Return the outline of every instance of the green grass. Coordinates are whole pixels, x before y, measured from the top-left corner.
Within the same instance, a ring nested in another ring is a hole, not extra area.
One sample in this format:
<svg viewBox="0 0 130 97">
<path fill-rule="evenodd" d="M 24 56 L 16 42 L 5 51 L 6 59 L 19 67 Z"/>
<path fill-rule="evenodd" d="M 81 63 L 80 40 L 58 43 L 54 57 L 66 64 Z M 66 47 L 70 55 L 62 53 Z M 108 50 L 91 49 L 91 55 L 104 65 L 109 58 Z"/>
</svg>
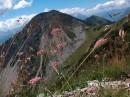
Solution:
<svg viewBox="0 0 130 97">
<path fill-rule="evenodd" d="M 125 58 L 125 62 L 122 62 L 119 64 L 112 63 L 114 64 L 108 64 L 101 62 L 99 64 L 95 63 L 95 64 L 85 62 L 78 72 L 69 82 L 69 83 L 74 91 L 75 88 L 81 87 L 80 88 L 87 86 L 87 81 L 90 80 L 96 80 L 103 81 L 101 80 L 105 78 L 109 78 L 112 80 L 116 80 L 121 79 L 121 75 L 124 71 L 124 73 L 129 73 L 130 67 L 130 62 L 129 60 L 130 56 L 128 56 Z M 103 28 L 97 27 L 93 28 L 86 29 L 86 39 L 84 43 L 64 62 L 64 66 L 61 70 L 65 75 L 67 79 L 71 74 L 72 73 L 71 70 L 72 70 L 78 65 L 79 61 L 83 56 L 83 55 L 87 53 L 91 46 L 94 41 L 104 35 L 106 32 L 102 31 L 105 29 Z M 55 84 L 51 86 L 47 86 L 43 83 L 41 83 L 38 89 L 41 93 L 42 92 L 44 91 L 46 93 L 43 88 L 41 87 L 43 86 L 47 87 L 52 93 L 57 92 L 55 91 L 62 92 L 68 90 L 66 91 L 71 91 L 70 87 L 67 85 L 66 84 L 62 91 L 59 91 L 61 88 L 66 82 L 60 75 L 59 78 Z M 127 96 L 126 95 L 126 91 L 122 90 L 114 91 L 107 89 L 109 90 L 104 90 L 103 88 L 100 93 L 100 97 L 129 97 Z M 120 21 L 119 23 L 113 25 L 112 29 L 114 30 L 112 31 L 113 33 L 115 30 L 119 30 L 124 23 L 125 23 L 124 21 Z M 73 32 L 69 32 L 70 35 L 69 35 L 72 39 L 76 36 L 71 33 Z M 24 96 L 27 97 L 34 97 L 32 96 Z M 130 36 L 130 34 L 128 34 L 128 39 Z M 130 31 L 130 28 L 128 28 L 128 31 Z M 130 41 L 129 38 L 128 41 Z"/>
<path fill-rule="evenodd" d="M 103 29 L 99 30 L 99 26 L 98 29 L 98 30 L 95 28 L 91 28 L 87 30 L 86 31 L 86 39 L 84 43 L 68 58 L 64 63 L 64 66 L 61 71 L 65 74 L 66 78 L 68 78 L 71 72 L 70 71 L 76 66 L 83 55 L 88 52 L 89 49 L 91 45 L 96 39 L 98 37 L 104 33 L 102 30 Z M 98 79 L 102 78 L 101 77 L 101 76 L 100 72 L 95 75 L 94 73 L 95 76 L 93 76 L 92 72 L 90 76 L 88 73 L 89 72 L 93 69 L 90 69 L 90 71 L 87 71 L 80 75 L 79 78 L 72 78 L 71 81 L 68 82 L 72 85 L 71 86 L 73 89 L 77 87 L 83 87 L 88 84 L 86 83 L 88 79 L 89 81 L 90 77 L 92 79 L 96 79 L 97 75 L 99 77 Z M 54 88 L 50 87 L 49 89 L 53 90 L 51 91 L 56 91 L 61 89 L 61 85 L 62 87 L 64 83 L 65 85 L 65 81 L 64 79 L 60 79 L 60 81 L 59 79 L 54 87 L 56 88 Z M 63 90 L 70 90 L 70 86 L 69 88 L 68 85 L 66 85 Z"/>
<path fill-rule="evenodd" d="M 127 74 L 130 69 L 129 64 L 130 64 L 129 59 L 130 58 L 126 58 L 127 62 L 126 62 L 119 64 L 114 64 L 116 63 L 110 64 L 104 64 L 105 66 L 104 70 L 103 67 L 102 61 L 99 65 L 95 64 L 84 63 L 83 66 L 84 67 L 81 67 L 77 74 L 71 79 L 70 83 L 73 89 L 77 87 L 82 87 L 87 85 L 86 81 L 89 80 L 98 80 L 100 81 L 105 78 L 110 78 L 112 80 L 117 80 L 121 79 L 121 77 L 122 73 L 126 73 Z M 93 42 L 100 37 L 104 35 L 105 32 L 104 32 L 102 27 L 100 30 L 96 28 L 91 28 L 86 31 L 86 39 L 84 43 L 76 50 L 77 51 L 73 53 L 68 59 L 65 63 L 65 66 L 62 71 L 64 71 L 67 76 L 65 77 L 69 77 L 70 76 L 72 72 L 70 72 L 72 69 L 73 71 L 82 56 L 83 55 L 86 53 Z M 111 32 L 115 32 L 115 30 L 120 29 L 120 28 L 125 22 L 120 21 L 119 23 L 113 25 L 112 29 L 114 30 Z M 65 86 L 63 92 L 64 90 L 68 90 L 70 89 L 67 85 Z M 63 80 L 62 83 L 60 85 L 61 87 L 64 83 L 64 81 Z"/>
<path fill-rule="evenodd" d="M 128 90 L 120 89 L 103 89 L 103 88 L 99 91 L 99 95 L 98 93 L 99 97 L 129 97 L 129 95 L 127 91 Z"/>
<path fill-rule="evenodd" d="M 89 28 L 91 29 L 86 30 L 86 39 L 84 43 L 71 55 L 69 57 L 64 63 L 64 66 L 62 70 L 66 72 L 67 71 L 69 71 L 66 69 L 70 69 L 71 66 L 73 69 L 73 65 L 74 67 L 76 63 L 77 64 L 80 59 L 88 50 L 93 42 L 94 42 L 95 38 L 99 36 L 102 32 L 100 31 L 94 30 L 94 28 Z"/>
<path fill-rule="evenodd" d="M 76 36 L 74 32 L 70 31 L 68 31 L 66 32 L 68 37 L 73 40 Z"/>
</svg>

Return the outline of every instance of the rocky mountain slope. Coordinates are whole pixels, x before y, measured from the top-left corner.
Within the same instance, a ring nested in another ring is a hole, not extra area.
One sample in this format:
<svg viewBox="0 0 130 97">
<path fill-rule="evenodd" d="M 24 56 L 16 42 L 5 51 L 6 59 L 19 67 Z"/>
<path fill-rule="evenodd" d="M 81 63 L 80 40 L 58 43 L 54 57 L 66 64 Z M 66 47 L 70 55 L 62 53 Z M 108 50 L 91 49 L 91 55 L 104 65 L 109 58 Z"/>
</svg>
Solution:
<svg viewBox="0 0 130 97">
<path fill-rule="evenodd" d="M 66 69 L 67 74 L 69 83 L 69 86 L 68 83 L 66 81 L 60 80 L 57 85 L 60 83 L 60 91 L 64 90 L 63 91 L 63 94 L 65 95 L 55 97 L 80 97 L 91 97 L 90 94 L 93 94 L 92 90 L 93 91 L 97 91 L 94 89 L 97 87 L 96 84 L 97 80 L 100 82 L 99 87 L 101 83 L 108 83 L 110 83 L 109 82 L 113 84 L 112 82 L 121 82 L 121 83 L 117 83 L 114 85 L 117 85 L 119 84 L 118 91 L 122 91 L 125 93 L 118 92 L 116 93 L 118 94 L 113 94 L 114 91 L 115 93 L 117 92 L 113 88 L 108 88 L 113 90 L 112 95 L 109 91 L 105 91 L 105 93 L 109 92 L 108 94 L 100 94 L 100 92 L 95 92 L 97 94 L 96 95 L 94 94 L 93 97 L 97 97 L 97 95 L 102 95 L 101 97 L 106 97 L 109 95 L 112 97 L 116 97 L 120 96 L 121 97 L 125 97 L 126 94 L 127 96 L 126 90 L 129 89 L 122 86 L 119 88 L 120 86 L 122 82 L 124 83 L 129 87 L 129 81 L 130 75 L 129 77 L 130 71 L 130 60 L 129 62 L 130 54 L 130 43 L 129 45 L 130 39 L 129 40 L 130 30 L 130 17 L 128 16 L 127 16 L 117 23 L 109 25 L 108 29 L 106 29 L 106 26 L 102 26 L 101 28 L 90 28 L 86 31 L 91 32 L 100 32 L 94 39 L 89 46 L 89 48 L 86 47 L 87 51 L 81 56 L 77 64 L 76 64 L 72 66 L 67 66 L 63 68 Z M 91 80 L 93 80 L 92 82 L 91 84 L 90 82 L 91 87 L 88 86 L 89 83 L 87 81 L 91 82 Z M 109 87 L 113 86 L 113 85 L 109 85 L 107 84 L 108 86 Z M 84 90 L 85 88 L 85 90 L 82 94 L 82 89 Z M 101 92 L 104 92 L 104 90 L 101 90 Z M 100 87 L 99 90 L 103 88 L 101 87 Z M 86 95 L 86 92 L 90 92 L 88 93 Z M 72 92 L 67 92 L 67 91 L 71 91 Z M 83 96 L 82 95 L 85 93 L 85 95 Z M 92 91 L 91 91 L 88 90 L 91 89 Z M 95 80 L 95 83 L 93 83 L 94 82 Z M 74 96 L 77 95 L 79 96 Z M 74 89 L 74 93 L 73 91 Z"/>
<path fill-rule="evenodd" d="M 2 91 L 7 91 L 8 95 L 9 89 L 4 90 L 3 88 L 8 82 L 9 81 L 10 82 L 6 88 L 10 88 L 11 84 L 14 83 L 19 82 L 16 84 L 27 84 L 28 80 L 32 79 L 31 78 L 36 76 L 47 77 L 47 83 L 51 83 L 54 82 L 56 73 L 51 65 L 55 65 L 59 64 L 58 68 L 62 67 L 63 62 L 74 52 L 75 52 L 77 48 L 79 48 L 81 44 L 85 41 L 85 31 L 88 26 L 82 21 L 73 17 L 69 15 L 58 12 L 59 11 L 52 10 L 52 11 L 44 13 L 39 14 L 32 19 L 25 27 L 21 32 L 17 33 L 14 37 L 10 39 L 0 46 L 0 50 L 1 54 L 0 59 L 0 69 L 1 75 L 6 74 L 6 76 L 1 76 L 1 80 L 6 80 L 7 77 L 8 80 L 8 76 L 12 76 L 13 78 L 16 74 L 19 77 L 15 79 L 16 80 L 10 79 L 6 82 L 6 81 L 4 83 L 0 82 L 0 84 L 3 84 L 0 90 L 3 89 Z M 17 68 L 16 72 L 15 72 L 10 75 L 10 70 L 14 68 Z M 2 94 L 1 92 L 1 96 L 7 93 L 2 92 L 4 93 Z"/>
<path fill-rule="evenodd" d="M 87 85 L 87 80 L 100 80 L 98 81 L 107 80 L 115 80 L 127 78 L 129 73 L 130 68 L 129 64 L 130 40 L 129 36 L 130 26 L 130 16 L 126 17 L 117 23 L 111 24 L 106 26 L 107 21 L 103 19 L 94 16 L 94 20 L 96 17 L 96 24 L 93 20 L 88 23 L 78 19 L 66 14 L 53 10 L 52 11 L 44 13 L 39 14 L 32 19 L 25 27 L 22 31 L 18 33 L 12 38 L 7 41 L 0 46 L 0 86 L 1 84 L 0 91 L 0 97 L 5 97 L 11 93 L 13 97 L 16 95 L 19 97 L 36 97 L 37 94 L 43 92 L 47 92 L 50 94 L 57 92 L 60 92 L 68 90 L 73 90 L 78 87 L 83 87 Z M 40 80 L 41 81 L 38 85 L 34 83 Z M 99 25 L 101 26 L 94 26 L 89 24 L 91 23 L 95 25 Z M 103 22 L 100 25 L 99 21 Z"/>
</svg>

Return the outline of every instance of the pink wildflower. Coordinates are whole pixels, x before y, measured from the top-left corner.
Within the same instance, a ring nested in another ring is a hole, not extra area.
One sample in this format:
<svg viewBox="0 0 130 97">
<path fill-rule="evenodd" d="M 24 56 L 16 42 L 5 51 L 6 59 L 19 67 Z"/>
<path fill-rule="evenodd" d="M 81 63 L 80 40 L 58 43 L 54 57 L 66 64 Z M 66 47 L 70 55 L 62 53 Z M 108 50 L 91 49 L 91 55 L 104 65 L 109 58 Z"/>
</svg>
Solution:
<svg viewBox="0 0 130 97">
<path fill-rule="evenodd" d="M 93 86 L 86 89 L 88 90 L 84 91 L 89 94 L 94 93 L 97 91 L 97 87 Z"/>
<path fill-rule="evenodd" d="M 17 22 L 20 22 L 20 20 L 17 20 Z"/>
<path fill-rule="evenodd" d="M 94 57 L 94 58 L 98 59 L 99 57 L 100 56 L 96 54 Z"/>
<path fill-rule="evenodd" d="M 57 68 L 60 64 L 60 62 L 58 61 L 52 61 L 51 64 L 51 66 Z"/>
<path fill-rule="evenodd" d="M 126 35 L 123 29 L 120 29 L 119 31 L 119 35 L 122 39 L 124 42 L 125 35 Z"/>
<path fill-rule="evenodd" d="M 19 19 L 22 19 L 22 17 L 19 17 Z"/>
<path fill-rule="evenodd" d="M 57 50 L 58 49 L 63 49 L 65 47 L 65 43 L 63 42 L 56 45 Z"/>
<path fill-rule="evenodd" d="M 31 81 L 30 79 L 28 83 L 32 85 L 35 85 L 36 84 L 44 78 L 38 77 L 34 77 L 36 78 L 32 78 Z"/>
<path fill-rule="evenodd" d="M 19 56 L 21 56 L 25 53 L 23 52 L 18 52 L 17 55 Z"/>
<path fill-rule="evenodd" d="M 54 49 L 49 52 L 53 55 L 57 53 L 58 52 L 57 49 Z"/>
<path fill-rule="evenodd" d="M 17 22 L 20 22 L 22 18 L 20 16 L 19 19 L 18 18 Z"/>
<path fill-rule="evenodd" d="M 43 50 L 39 50 L 37 53 L 37 55 L 44 55 L 48 52 L 46 50 L 42 49 Z"/>
<path fill-rule="evenodd" d="M 97 48 L 105 44 L 106 42 L 107 44 L 108 39 L 107 39 L 102 38 L 98 40 L 95 44 L 94 48 Z"/>
<path fill-rule="evenodd" d="M 51 35 L 55 36 L 59 35 L 62 31 L 62 29 L 60 28 L 53 28 L 51 32 Z"/>
<path fill-rule="evenodd" d="M 27 60 L 30 61 L 32 59 L 29 57 L 27 57 Z"/>
</svg>

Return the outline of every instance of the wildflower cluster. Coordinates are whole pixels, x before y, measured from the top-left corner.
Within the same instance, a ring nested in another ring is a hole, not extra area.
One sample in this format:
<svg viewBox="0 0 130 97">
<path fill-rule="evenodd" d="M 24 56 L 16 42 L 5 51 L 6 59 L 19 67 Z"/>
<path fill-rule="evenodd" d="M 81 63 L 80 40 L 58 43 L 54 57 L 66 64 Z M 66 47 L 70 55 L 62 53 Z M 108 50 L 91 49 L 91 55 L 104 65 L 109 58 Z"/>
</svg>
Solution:
<svg viewBox="0 0 130 97">
<path fill-rule="evenodd" d="M 100 38 L 102 39 L 97 40 L 94 46 L 94 48 L 96 48 L 100 47 L 108 42 L 108 39 Z"/>
<path fill-rule="evenodd" d="M 29 84 L 34 85 L 35 85 L 42 80 L 44 79 L 40 77 L 35 77 L 28 81 Z"/>
</svg>

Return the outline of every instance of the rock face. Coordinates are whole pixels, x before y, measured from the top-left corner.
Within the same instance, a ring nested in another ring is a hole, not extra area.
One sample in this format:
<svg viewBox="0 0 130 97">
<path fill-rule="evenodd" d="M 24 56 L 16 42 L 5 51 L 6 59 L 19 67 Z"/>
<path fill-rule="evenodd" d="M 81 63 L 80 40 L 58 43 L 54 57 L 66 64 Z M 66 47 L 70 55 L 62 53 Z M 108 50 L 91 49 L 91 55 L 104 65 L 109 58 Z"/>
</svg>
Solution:
<svg viewBox="0 0 130 97">
<path fill-rule="evenodd" d="M 37 76 L 46 76 L 48 80 L 49 81 L 54 80 L 53 76 L 55 75 L 54 70 L 52 67 L 53 63 L 55 63 L 54 65 L 58 65 L 56 63 L 57 63 L 61 64 L 57 67 L 62 67 L 63 62 L 85 41 L 85 27 L 88 27 L 87 26 L 84 22 L 69 15 L 58 12 L 59 11 L 52 10 L 52 11 L 44 13 L 39 14 L 32 19 L 25 27 L 21 32 L 17 33 L 14 37 L 10 39 L 0 46 L 0 50 L 1 54 L 0 59 L 0 65 L 1 69 L 0 72 L 1 75 L 5 74 L 9 77 L 10 73 L 6 73 L 11 71 L 12 69 L 11 68 L 17 67 L 17 69 L 15 73 L 12 78 L 16 75 L 18 76 L 17 79 L 21 84 L 25 84 L 30 78 Z M 5 76 L 2 76 L 1 79 L 5 79 Z M 14 81 L 7 77 L 10 81 L 10 82 Z M 47 53 L 43 53 L 43 51 L 45 52 Z M 1 80 L 0 83 L 2 83 Z M 6 86 L 6 81 L 5 84 Z"/>
<path fill-rule="evenodd" d="M 4 97 L 8 95 L 6 94 L 9 94 L 12 87 L 11 86 L 13 85 L 13 81 L 15 83 L 16 82 L 18 77 L 18 72 L 17 74 L 18 70 L 17 72 L 18 68 L 18 66 L 14 66 L 14 67 L 7 66 L 1 73 L 0 80 L 0 86 L 1 84 L 0 93 L 0 97 Z"/>
</svg>

